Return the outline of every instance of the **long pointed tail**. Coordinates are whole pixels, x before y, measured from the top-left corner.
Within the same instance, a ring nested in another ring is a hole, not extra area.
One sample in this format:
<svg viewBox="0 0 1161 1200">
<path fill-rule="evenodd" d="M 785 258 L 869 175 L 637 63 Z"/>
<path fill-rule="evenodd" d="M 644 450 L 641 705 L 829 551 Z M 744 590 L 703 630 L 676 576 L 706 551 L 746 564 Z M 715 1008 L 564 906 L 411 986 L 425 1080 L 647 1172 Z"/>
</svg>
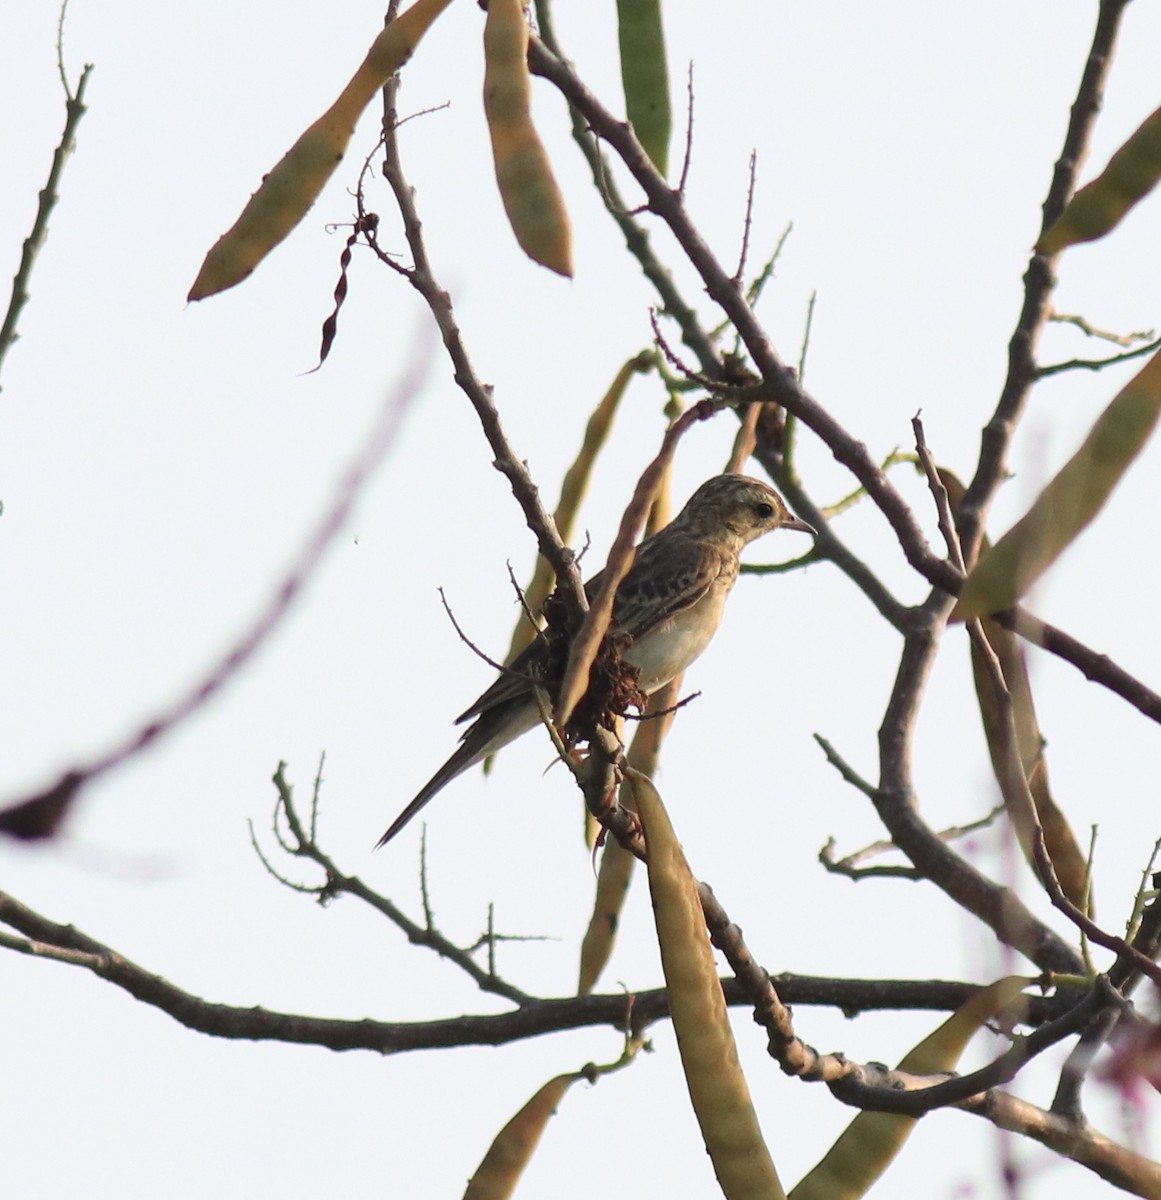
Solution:
<svg viewBox="0 0 1161 1200">
<path fill-rule="evenodd" d="M 444 787 L 462 773 L 539 723 L 539 714 L 534 703 L 527 696 L 519 696 L 481 714 L 465 733 L 458 748 L 399 815 L 379 840 L 376 849 L 386 844 Z"/>
<path fill-rule="evenodd" d="M 381 848 L 406 826 L 430 801 L 443 787 L 472 764 L 471 755 L 464 755 L 462 746 L 440 769 L 396 818 L 376 844 L 376 849 Z"/>
<path fill-rule="evenodd" d="M 436 792 L 426 790 L 418 796 L 403 810 L 377 842 L 375 849 L 381 848 L 388 842 L 428 803 Z"/>
</svg>

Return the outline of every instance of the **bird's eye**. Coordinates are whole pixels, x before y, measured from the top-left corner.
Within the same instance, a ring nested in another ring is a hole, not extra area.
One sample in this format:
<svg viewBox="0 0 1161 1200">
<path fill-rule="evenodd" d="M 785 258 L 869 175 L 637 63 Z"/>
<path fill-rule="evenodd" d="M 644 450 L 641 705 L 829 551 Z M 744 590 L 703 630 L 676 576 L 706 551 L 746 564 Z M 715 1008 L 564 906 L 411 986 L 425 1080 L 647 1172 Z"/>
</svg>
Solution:
<svg viewBox="0 0 1161 1200">
<path fill-rule="evenodd" d="M 760 502 L 755 505 L 755 510 L 758 516 L 762 519 L 768 519 L 774 515 L 775 509 L 769 502 Z"/>
</svg>

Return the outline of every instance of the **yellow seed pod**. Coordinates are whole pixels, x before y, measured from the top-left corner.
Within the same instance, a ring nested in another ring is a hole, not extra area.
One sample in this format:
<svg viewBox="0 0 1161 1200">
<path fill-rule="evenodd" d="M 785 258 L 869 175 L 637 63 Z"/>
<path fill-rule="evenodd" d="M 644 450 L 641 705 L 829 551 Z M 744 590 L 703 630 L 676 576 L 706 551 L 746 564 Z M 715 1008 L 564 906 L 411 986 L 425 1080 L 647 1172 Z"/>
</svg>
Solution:
<svg viewBox="0 0 1161 1200">
<path fill-rule="evenodd" d="M 668 151 L 672 125 L 668 72 L 660 0 L 617 0 L 618 24 L 622 80 L 626 104 L 626 113 L 639 141 L 662 176 L 667 175 Z"/>
<path fill-rule="evenodd" d="M 589 995 L 611 957 L 623 907 L 636 862 L 635 857 L 614 840 L 610 839 L 601 856 L 593 907 L 588 926 L 581 942 L 577 990 L 579 995 Z"/>
<path fill-rule="evenodd" d="M 546 1083 L 500 1131 L 468 1185 L 463 1200 L 505 1200 L 512 1195 L 537 1146 L 546 1126 L 571 1084 L 583 1077 L 580 1072 L 558 1076 Z"/>
<path fill-rule="evenodd" d="M 208 252 L 187 298 L 193 302 L 233 287 L 249 276 L 262 259 L 292 231 L 307 213 L 343 157 L 358 120 L 367 105 L 392 75 L 408 60 L 426 31 L 451 0 L 419 0 L 379 34 L 359 69 L 332 106 L 306 130 L 263 181 L 235 223 Z"/>
<path fill-rule="evenodd" d="M 1074 195 L 1061 215 L 1040 239 L 1036 248 L 1042 254 L 1053 255 L 1070 245 L 1097 239 L 1112 230 L 1132 208 L 1161 181 L 1161 108 L 1148 118 L 1113 155 L 1103 172 Z"/>
<path fill-rule="evenodd" d="M 573 276 L 570 222 L 546 153 L 530 117 L 531 81 L 527 63 L 528 28 L 520 0 L 489 0 L 484 35 L 485 68 L 484 107 L 491 137 L 498 188 L 511 226 L 520 246 L 533 260 L 566 277 Z"/>
<path fill-rule="evenodd" d="M 1161 352 L 1114 398 L 1095 423 L 1077 452 L 1044 488 L 1028 512 L 988 551 L 982 554 L 968 576 L 949 620 L 967 620 L 1003 611 L 1021 599 L 1044 572 L 1098 514 L 1119 481 L 1144 446 L 1161 415 Z"/>
<path fill-rule="evenodd" d="M 638 772 L 628 771 L 625 783 L 633 789 L 646 840 L 649 880 L 659 944 L 673 1022 L 691 1100 L 725 1200 L 784 1200 L 785 1196 L 761 1132 L 738 1056 L 695 882 L 660 797 L 650 781 Z"/>
<path fill-rule="evenodd" d="M 607 842 L 601 857 L 593 909 L 581 948 L 578 994 L 586 994 L 592 989 L 611 956 L 622 910 L 637 859 L 614 839 Z M 673 707 L 678 703 L 684 676 L 680 674 L 650 697 L 644 712 L 652 718 L 639 723 L 626 757 L 629 766 L 650 778 L 655 776 L 663 742 L 674 720 Z M 668 509 L 668 489 L 666 485 L 654 506 Z M 628 808 L 635 802 L 630 789 L 626 789 L 622 798 Z M 661 523 L 667 523 L 667 512 Z"/>
<path fill-rule="evenodd" d="M 910 1116 L 877 1112 L 864 1112 L 855 1117 L 817 1165 L 792 1189 L 789 1200 L 859 1200 L 872 1187 L 902 1148 L 919 1119 Z M 984 1023 L 1003 1013 L 1007 1019 L 1014 1019 L 1013 1006 L 1021 1004 L 1020 995 L 1032 980 L 1016 976 L 1004 978 L 976 992 L 934 1032 L 911 1050 L 898 1065 L 900 1071 L 918 1075 L 938 1074 L 954 1070 L 967 1043 Z"/>
</svg>

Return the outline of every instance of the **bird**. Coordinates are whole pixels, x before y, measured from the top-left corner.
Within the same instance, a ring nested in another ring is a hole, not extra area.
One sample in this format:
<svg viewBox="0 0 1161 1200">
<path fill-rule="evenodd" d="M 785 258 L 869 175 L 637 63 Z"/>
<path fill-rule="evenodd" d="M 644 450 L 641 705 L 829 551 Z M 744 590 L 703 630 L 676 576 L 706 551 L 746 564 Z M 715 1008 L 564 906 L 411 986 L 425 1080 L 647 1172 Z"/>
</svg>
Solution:
<svg viewBox="0 0 1161 1200">
<path fill-rule="evenodd" d="M 725 601 L 738 576 L 741 550 L 756 538 L 780 528 L 818 535 L 811 525 L 792 514 L 781 496 L 768 483 L 732 472 L 711 477 L 696 489 L 679 514 L 667 525 L 639 544 L 631 567 L 616 591 L 610 633 L 623 635 L 622 659 L 637 669 L 639 690 L 649 696 L 686 669 L 706 649 L 722 619 Z M 549 675 L 550 641 L 543 631 L 454 723 L 473 722 L 461 737 L 460 745 L 387 829 L 375 847 L 382 847 L 400 832 L 450 781 L 541 723 L 533 682 Z M 584 585 L 591 601 L 601 587 L 603 570 Z"/>
</svg>

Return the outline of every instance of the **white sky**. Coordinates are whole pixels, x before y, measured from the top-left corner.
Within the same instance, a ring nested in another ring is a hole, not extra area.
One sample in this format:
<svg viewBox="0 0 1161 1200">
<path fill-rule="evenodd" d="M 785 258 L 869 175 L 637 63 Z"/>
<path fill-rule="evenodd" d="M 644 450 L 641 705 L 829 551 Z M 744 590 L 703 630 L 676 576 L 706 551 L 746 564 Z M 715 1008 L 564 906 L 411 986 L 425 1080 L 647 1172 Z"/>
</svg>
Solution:
<svg viewBox="0 0 1161 1200">
<path fill-rule="evenodd" d="M 183 300 L 203 254 L 296 135 L 333 100 L 378 29 L 382 7 L 360 0 L 317 6 L 210 0 L 186 8 L 74 0 L 65 40 L 70 77 L 95 61 L 86 116 L 0 393 L 0 721 L 4 749 L 0 801 L 15 799 L 118 740 L 181 692 L 253 617 L 293 558 L 406 362 L 424 314 L 417 296 L 359 252 L 331 361 L 310 376 L 344 238 L 322 227 L 351 217 L 348 189 L 374 137 L 374 114 L 306 224 L 241 288 L 192 308 Z M 324 841 L 340 863 L 417 914 L 418 826 L 373 856 L 379 832 L 455 744 L 450 721 L 490 679 L 447 625 L 436 586 L 480 645 L 502 652 L 515 613 L 504 562 L 529 570 L 533 543 L 443 358 L 398 440 L 295 613 L 244 675 L 178 734 L 92 789 L 62 843 L 34 851 L 0 845 L 5 889 L 206 999 L 311 1014 L 401 1020 L 502 1008 L 351 899 L 322 910 L 269 880 L 248 846 L 246 819 L 268 830 L 274 766 L 285 758 L 303 797 L 325 748 Z M 1093 4 L 702 4 L 665 5 L 677 98 L 693 58 L 697 101 L 690 209 L 723 259 L 736 258 L 750 147 L 760 154 L 754 261 L 792 219 L 795 229 L 762 310 L 783 355 L 796 359 L 808 295 L 819 292 L 808 385 L 878 455 L 906 443 L 918 408 L 937 458 L 968 476 L 1001 380 L 1024 268 L 1092 29 Z M 618 1055 L 618 1035 L 600 1028 L 511 1047 L 395 1057 L 219 1041 L 193 1033 L 80 970 L 1 953 L 4 1193 L 13 1196 L 456 1196 L 502 1122 L 550 1075 Z M 688 679 L 704 696 L 680 716 L 659 782 L 689 854 L 770 969 L 838 975 L 987 979 L 1027 964 L 1005 960 L 933 887 L 828 878 L 813 857 L 830 833 L 848 850 L 880 835 L 867 803 L 828 768 L 810 735 L 820 731 L 868 776 L 898 645 L 856 590 L 825 565 L 789 578 L 741 579 L 719 638 Z M 531 265 L 514 246 L 495 192 L 479 97 L 481 12 L 464 0 L 447 11 L 407 70 L 403 109 L 452 106 L 408 125 L 403 144 L 437 268 L 512 439 L 551 502 L 589 412 L 623 360 L 649 344 L 648 290 L 593 195 L 557 96 L 538 84 L 537 115 L 576 223 L 577 280 L 569 284 Z M 502 948 L 501 972 L 530 992 L 570 994 L 593 884 L 574 790 L 535 735 L 502 756 L 492 779 L 463 778 L 428 810 L 430 876 L 440 928 L 463 943 L 476 938 L 494 901 L 500 929 L 552 939 Z M 1032 671 L 1055 791 L 1083 840 L 1097 821 L 1099 915 L 1118 929 L 1160 824 L 1156 796 L 1157 728 L 1065 666 L 1036 655 Z M 668 1026 L 656 1026 L 654 1056 L 564 1100 L 519 1195 L 714 1195 Z M 1102 517 L 1039 588 L 1033 607 L 1156 686 L 1161 680 L 1155 597 L 1158 447 L 1151 446 Z M 0 8 L 0 278 L 12 276 L 63 120 L 51 3 L 11 0 Z M 994 800 L 960 632 L 941 654 L 916 748 L 923 810 L 940 826 L 979 817 Z M 1071 251 L 1062 262 L 1059 307 L 1121 332 L 1154 326 L 1161 205 L 1154 200 L 1105 243 Z M 1034 394 L 991 529 L 1007 528 L 1131 372 L 1050 380 Z M 943 1112 L 927 1118 L 875 1195 L 1001 1196 L 997 1135 L 980 1120 Z M 768 1141 L 787 1186 L 813 1164 L 849 1119 L 822 1088 L 786 1080 L 763 1053 L 760 1033 L 740 1011 L 735 1026 Z M 584 514 L 601 562 L 620 511 L 662 431 L 657 383 L 634 382 Z M 1087 178 L 1156 105 L 1157 7 L 1132 5 Z M 817 1048 L 893 1062 L 939 1018 L 858 1018 L 799 1007 L 798 1031 Z M 617 106 L 614 6 L 559 4 L 560 34 L 591 86 Z M 603 989 L 655 987 L 659 977 L 644 888 L 636 887 Z M 1109 1195 L 1097 1179 L 1020 1142 L 1026 1197 Z M 910 601 L 921 595 L 874 511 L 844 517 L 841 531 Z M 678 501 L 724 463 L 734 430 L 725 418 L 688 436 L 678 459 Z M 818 500 L 833 501 L 853 484 L 807 436 L 802 467 Z M 978 839 L 979 860 L 1044 912 L 1027 873 L 991 835 Z M 1091 1117 L 1113 1136 L 1126 1137 L 1116 1098 L 1090 1086 Z M 1045 359 L 1101 354 L 1074 331 L 1052 331 Z M 932 528 L 925 490 L 902 470 L 897 479 Z M 752 562 L 792 553 L 789 536 L 753 548 Z M 1042 1072 L 1022 1092 L 1047 1105 L 1055 1076 Z M 384 244 L 403 249 L 383 190 Z M 1156 1104 L 1143 1120 L 1157 1153 Z"/>
</svg>

